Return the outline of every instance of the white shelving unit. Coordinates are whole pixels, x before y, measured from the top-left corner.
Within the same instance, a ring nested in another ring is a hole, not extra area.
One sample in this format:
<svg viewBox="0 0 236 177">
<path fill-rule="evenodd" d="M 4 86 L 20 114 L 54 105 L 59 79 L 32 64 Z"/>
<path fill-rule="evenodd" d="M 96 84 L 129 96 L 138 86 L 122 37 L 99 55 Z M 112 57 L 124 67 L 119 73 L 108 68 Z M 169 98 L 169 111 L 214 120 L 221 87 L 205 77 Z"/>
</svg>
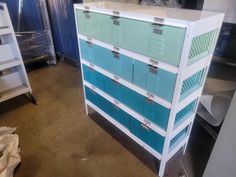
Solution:
<svg viewBox="0 0 236 177">
<path fill-rule="evenodd" d="M 130 4 L 104 1 L 105 2 L 93 2 L 74 5 L 78 39 L 79 43 L 86 112 L 88 115 L 88 106 L 92 108 L 161 161 L 159 171 L 159 177 L 163 176 L 167 161 L 178 151 L 182 148 L 184 154 L 186 149 L 199 101 L 211 61 L 212 56 L 223 20 L 224 14 L 220 13 L 167 8 L 135 5 Z M 141 73 L 147 72 L 146 80 L 146 85 L 144 86 L 138 82 L 142 75 Z M 145 99 L 141 108 L 145 111 L 140 111 L 138 107 L 133 106 L 143 98 Z M 169 86 L 172 82 L 164 81 L 175 75 L 174 86 Z M 122 114 L 129 115 L 129 123 L 121 122 L 126 120 L 126 116 L 122 116 Z M 165 96 L 173 89 L 173 96 L 169 98 Z M 154 119 L 148 113 L 155 113 L 156 110 L 158 113 Z M 129 68 L 132 72 L 132 78 L 128 80 Z M 162 125 L 162 120 L 168 121 L 166 127 Z M 119 116 L 115 115 L 116 110 L 123 113 Z M 125 68 L 121 73 L 116 71 L 122 67 Z M 109 105 L 113 105 L 115 109 L 108 110 Z M 148 112 L 149 108 L 147 105 L 155 105 Z M 167 117 L 164 110 L 169 110 Z M 108 87 L 114 84 L 113 90 Z M 147 81 L 149 76 L 153 82 Z M 162 82 L 162 84 L 156 84 L 155 82 Z M 146 72 L 145 66 L 149 69 Z M 124 92 L 131 93 L 125 95 Z M 138 96 L 132 97 L 133 94 Z M 123 100 L 124 95 L 127 97 Z M 166 75 L 161 73 L 169 73 Z M 132 103 L 127 102 L 128 99 Z M 178 43 L 178 40 L 183 41 Z M 116 95 L 116 92 L 121 95 Z M 177 121 L 181 118 L 180 122 Z"/>
<path fill-rule="evenodd" d="M 0 103 L 7 100 L 22 94 L 27 94 L 27 95 L 32 101 L 32 102 L 36 104 L 36 98 L 32 95 L 32 91 L 25 68 L 23 62 L 22 58 L 17 42 L 9 14 L 7 7 L 5 3 L 0 3 Z"/>
</svg>

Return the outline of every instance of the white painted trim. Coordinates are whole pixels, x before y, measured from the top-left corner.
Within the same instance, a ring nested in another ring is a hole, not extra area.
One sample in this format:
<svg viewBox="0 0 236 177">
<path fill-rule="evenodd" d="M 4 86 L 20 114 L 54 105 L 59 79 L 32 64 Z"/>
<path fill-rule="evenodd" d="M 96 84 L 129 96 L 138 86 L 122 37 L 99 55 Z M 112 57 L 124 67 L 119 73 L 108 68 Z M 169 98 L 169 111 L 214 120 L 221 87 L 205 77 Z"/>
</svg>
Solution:
<svg viewBox="0 0 236 177">
<path fill-rule="evenodd" d="M 181 101 L 179 103 L 176 108 L 176 112 L 178 112 L 184 108 L 186 106 L 196 99 L 200 96 L 202 92 L 202 88 L 203 86 L 201 87 L 195 91 L 191 94 Z"/>
<path fill-rule="evenodd" d="M 150 93 L 139 87 L 134 84 L 131 83 L 109 72 L 81 58 L 81 63 L 87 66 L 104 75 L 110 78 L 110 79 L 117 80 L 115 81 L 127 87 L 144 96 L 145 97 L 149 97 Z M 157 96 L 152 94 L 154 96 L 150 98 L 150 99 L 167 108 L 168 109 L 172 108 L 171 107 L 171 103 Z"/>
<path fill-rule="evenodd" d="M 186 137 L 176 146 L 170 151 L 167 157 L 167 161 L 170 159 L 172 159 L 170 158 L 174 156 L 172 155 L 174 155 L 188 142 L 189 136 Z"/>
<path fill-rule="evenodd" d="M 195 112 L 194 111 L 193 115 L 192 115 L 189 117 L 179 125 L 176 127 L 172 133 L 172 138 L 173 138 L 185 128 L 188 126 L 189 126 L 190 123 L 192 123 L 196 115 L 195 116 Z"/>
<path fill-rule="evenodd" d="M 107 43 L 105 43 L 96 39 L 89 37 L 86 36 L 82 34 L 78 34 L 79 39 L 80 39 L 91 42 L 94 44 L 98 45 L 107 49 L 111 51 L 113 51 L 120 52 L 119 53 L 134 59 L 157 67 L 175 74 L 178 72 L 178 67 L 168 64 L 167 63 L 152 59 L 143 55 L 118 47 L 112 45 Z M 116 48 L 119 48 L 119 50 L 117 51 Z M 151 62 L 151 60 L 154 61 L 156 62 Z"/>
<path fill-rule="evenodd" d="M 21 65 L 20 61 L 17 59 L 13 59 L 15 60 L 10 60 L 6 62 L 0 63 L 0 70 L 4 70 L 10 68 Z"/>
<path fill-rule="evenodd" d="M 92 90 L 106 99 L 121 109 L 129 114 L 136 119 L 150 128 L 159 134 L 164 137 L 166 136 L 166 131 L 157 125 L 153 123 L 149 120 L 138 113 L 134 111 L 125 105 L 121 103 L 109 95 L 104 92 L 93 85 L 86 81 L 84 81 L 84 85 L 86 86 Z"/>
<path fill-rule="evenodd" d="M 0 29 L 0 35 L 12 34 L 11 33 L 11 32 L 10 28 L 2 28 L 4 29 Z"/>
<path fill-rule="evenodd" d="M 80 64 L 81 73 L 82 77 L 83 90 L 84 102 L 86 115 L 88 115 L 89 112 L 87 104 L 85 103 L 86 99 L 85 89 L 84 80 L 84 74 L 82 64 Z M 78 21 L 76 20 L 77 18 L 76 13 L 76 9 L 74 8 L 75 23 L 76 27 L 76 31 L 77 31 L 78 27 Z M 78 40 L 77 41 L 79 49 L 79 53 L 80 59 L 82 59 L 81 50 L 82 52 L 79 40 Z M 76 33 L 77 35 L 77 39 L 78 39 L 78 34 Z"/>
<path fill-rule="evenodd" d="M 184 80 L 188 78 L 199 71 L 209 66 L 210 62 L 209 64 L 209 59 L 212 58 L 212 55 L 210 55 L 198 61 L 193 64 L 189 65 L 184 72 L 183 79 Z"/>
<path fill-rule="evenodd" d="M 128 129 L 115 120 L 114 119 L 99 108 L 88 100 L 86 100 L 86 104 L 87 104 L 97 112 L 105 118 L 115 126 L 118 128 L 124 133 L 132 139 L 146 150 L 156 157 L 156 158 L 160 160 L 162 156 L 161 155 L 161 154 L 142 141 L 131 133 Z"/>
</svg>

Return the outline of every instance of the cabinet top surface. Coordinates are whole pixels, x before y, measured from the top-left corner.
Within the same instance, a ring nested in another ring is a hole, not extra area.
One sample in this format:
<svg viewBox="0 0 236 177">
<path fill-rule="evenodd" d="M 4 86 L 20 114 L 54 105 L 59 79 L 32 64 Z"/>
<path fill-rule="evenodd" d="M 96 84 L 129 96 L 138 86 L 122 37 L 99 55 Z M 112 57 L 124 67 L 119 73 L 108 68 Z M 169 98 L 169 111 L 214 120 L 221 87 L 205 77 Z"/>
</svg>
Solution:
<svg viewBox="0 0 236 177">
<path fill-rule="evenodd" d="M 213 16 L 219 15 L 223 15 L 223 13 L 206 11 L 193 10 L 179 9 L 163 7 L 141 5 L 126 3 L 116 2 L 102 1 L 100 2 L 89 2 L 85 3 L 77 4 L 74 6 L 79 8 L 82 7 L 89 7 L 91 11 L 92 10 L 94 9 L 99 10 L 105 10 L 118 11 L 136 14 L 159 17 L 164 18 L 177 19 L 187 21 L 195 21 Z"/>
</svg>

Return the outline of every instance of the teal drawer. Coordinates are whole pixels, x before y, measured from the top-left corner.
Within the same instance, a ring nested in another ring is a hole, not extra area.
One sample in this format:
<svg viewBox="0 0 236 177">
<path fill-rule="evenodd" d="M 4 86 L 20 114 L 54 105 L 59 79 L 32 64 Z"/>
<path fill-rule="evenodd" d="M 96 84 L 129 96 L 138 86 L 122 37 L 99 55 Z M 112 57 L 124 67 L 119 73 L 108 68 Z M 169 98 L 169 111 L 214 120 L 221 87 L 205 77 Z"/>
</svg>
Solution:
<svg viewBox="0 0 236 177">
<path fill-rule="evenodd" d="M 121 100 L 122 93 L 121 84 L 105 76 L 104 77 L 105 79 L 104 80 L 105 86 L 104 91 L 112 97 L 119 101 Z"/>
<path fill-rule="evenodd" d="M 100 73 L 90 68 L 85 65 L 82 66 L 83 68 L 84 79 L 88 82 L 92 84 L 102 90 L 104 90 L 105 86 L 104 81 L 104 75 L 103 75 Z"/>
<path fill-rule="evenodd" d="M 103 15 L 98 13 L 90 12 L 88 11 L 76 10 L 77 21 L 78 27 L 78 32 L 84 35 L 92 37 L 96 39 L 101 40 L 102 36 L 102 32 L 101 19 Z"/>
<path fill-rule="evenodd" d="M 144 117 L 152 122 L 157 125 L 166 130 L 167 128 L 169 117 L 170 110 L 159 104 L 153 101 L 148 99 L 142 95 L 141 95 L 134 91 L 124 86 L 120 86 L 122 87 L 122 91 L 121 94 L 122 94 L 121 98 L 121 102 L 136 112 L 144 116 Z"/>
<path fill-rule="evenodd" d="M 136 136 L 138 138 L 147 144 L 161 154 L 163 150 L 164 141 L 164 137 L 163 137 L 151 129 L 144 125 L 140 122 L 135 119 L 131 118 L 130 121 L 130 132 Z"/>
<path fill-rule="evenodd" d="M 129 124 L 130 118 L 131 116 L 116 106 L 114 104 L 113 107 L 114 108 L 112 113 L 112 117 L 118 122 L 128 129 L 129 129 Z"/>
<path fill-rule="evenodd" d="M 98 94 L 90 89 L 86 87 L 85 88 L 86 98 L 102 110 L 113 118 L 118 122 L 124 126 L 125 127 L 129 129 L 129 123 L 131 116 L 119 108 L 114 105 L 110 102 L 104 98 L 102 97 Z"/>
<path fill-rule="evenodd" d="M 168 26 L 153 24 L 152 23 L 135 20 L 124 18 L 116 17 L 107 15 L 102 17 L 102 37 L 103 41 L 114 45 L 123 48 L 142 54 L 149 57 L 153 59 L 159 60 L 175 66 L 179 65 L 185 34 L 185 28 L 180 28 Z"/>
<path fill-rule="evenodd" d="M 145 101 L 145 103 L 143 107 L 143 116 L 147 118 L 151 121 L 165 130 L 167 130 L 167 127 L 169 119 L 170 110 L 153 101 L 146 98 Z"/>
<path fill-rule="evenodd" d="M 158 68 L 136 60 L 134 60 L 134 66 L 133 83 L 146 90 L 170 102 L 172 102 L 176 81 L 176 74 L 171 73 L 162 69 Z"/>
<path fill-rule="evenodd" d="M 110 114 L 113 112 L 114 108 L 112 104 L 107 100 L 95 92 L 90 89 L 91 88 L 85 87 L 85 91 L 86 99 L 87 99 L 95 105 L 104 111 L 105 113 Z"/>
</svg>

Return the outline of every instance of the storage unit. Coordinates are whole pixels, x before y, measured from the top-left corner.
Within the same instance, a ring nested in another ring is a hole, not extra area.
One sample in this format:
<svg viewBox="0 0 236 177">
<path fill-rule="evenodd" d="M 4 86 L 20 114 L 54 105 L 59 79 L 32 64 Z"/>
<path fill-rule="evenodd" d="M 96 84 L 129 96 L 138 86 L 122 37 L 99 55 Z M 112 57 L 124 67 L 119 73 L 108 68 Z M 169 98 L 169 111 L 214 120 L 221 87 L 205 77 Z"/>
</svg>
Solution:
<svg viewBox="0 0 236 177">
<path fill-rule="evenodd" d="M 19 95 L 23 94 L 28 93 L 33 102 L 36 103 L 36 99 L 35 98 L 32 94 L 32 90 L 28 79 L 22 59 L 21 54 L 19 49 L 11 22 L 7 7 L 5 3 L 0 3 L 0 103 L 4 101 Z"/>
<path fill-rule="evenodd" d="M 209 67 L 224 15 L 219 13 L 144 6 L 113 2 L 90 2 L 92 3 L 75 4 L 75 14 L 77 26 L 78 39 L 81 53 L 81 62 L 86 110 L 88 114 L 88 106 L 91 107 L 161 161 L 160 165 L 159 176 L 163 176 L 165 167 L 167 162 L 176 152 L 182 148 L 184 153 L 185 152 L 194 119 L 202 90 Z"/>
</svg>

